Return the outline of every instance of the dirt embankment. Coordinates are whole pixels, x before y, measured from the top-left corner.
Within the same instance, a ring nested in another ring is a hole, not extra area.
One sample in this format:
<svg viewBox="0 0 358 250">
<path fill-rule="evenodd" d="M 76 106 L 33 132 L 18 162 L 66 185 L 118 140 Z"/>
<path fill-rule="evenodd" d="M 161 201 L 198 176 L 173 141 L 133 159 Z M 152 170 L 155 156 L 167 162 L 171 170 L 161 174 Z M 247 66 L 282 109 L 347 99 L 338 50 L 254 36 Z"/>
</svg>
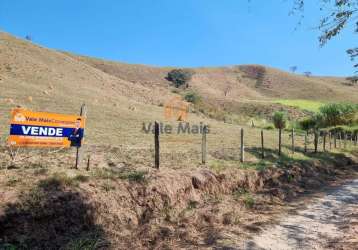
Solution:
<svg viewBox="0 0 358 250">
<path fill-rule="evenodd" d="M 153 171 L 144 176 L 132 176 L 125 180 L 117 178 L 116 171 L 122 171 L 113 166 L 110 172 L 94 175 L 83 181 L 77 186 L 72 185 L 73 179 L 47 177 L 35 182 L 31 189 L 15 195 L 16 202 L 5 199 L 6 192 L 0 193 L 0 245 L 8 244 L 33 249 L 72 249 L 79 246 L 95 246 L 99 249 L 128 249 L 129 247 L 137 249 L 206 249 L 235 246 L 250 234 L 261 230 L 262 226 L 272 222 L 275 217 L 284 207 L 284 201 L 290 200 L 302 193 L 322 187 L 326 182 L 350 176 L 358 170 L 352 159 L 341 157 L 329 165 L 320 161 L 304 162 L 300 164 L 289 164 L 283 168 L 271 167 L 261 171 L 233 169 L 218 174 L 206 169 L 200 169 L 193 171 L 161 169 L 160 171 Z"/>
</svg>

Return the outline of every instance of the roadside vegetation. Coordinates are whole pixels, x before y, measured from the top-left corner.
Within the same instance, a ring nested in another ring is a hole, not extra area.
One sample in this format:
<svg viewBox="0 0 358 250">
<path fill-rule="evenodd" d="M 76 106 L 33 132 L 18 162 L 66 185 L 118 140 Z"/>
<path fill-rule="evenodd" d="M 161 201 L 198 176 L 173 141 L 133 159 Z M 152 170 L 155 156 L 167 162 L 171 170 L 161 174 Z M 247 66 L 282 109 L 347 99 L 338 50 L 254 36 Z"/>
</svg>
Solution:
<svg viewBox="0 0 358 250">
<path fill-rule="evenodd" d="M 321 130 L 325 132 L 340 133 L 349 133 L 352 140 L 356 140 L 356 138 L 358 131 L 358 104 L 340 103 L 331 103 L 320 107 L 318 112 L 300 121 L 299 124 L 302 129 L 306 131 L 315 130 Z"/>
</svg>

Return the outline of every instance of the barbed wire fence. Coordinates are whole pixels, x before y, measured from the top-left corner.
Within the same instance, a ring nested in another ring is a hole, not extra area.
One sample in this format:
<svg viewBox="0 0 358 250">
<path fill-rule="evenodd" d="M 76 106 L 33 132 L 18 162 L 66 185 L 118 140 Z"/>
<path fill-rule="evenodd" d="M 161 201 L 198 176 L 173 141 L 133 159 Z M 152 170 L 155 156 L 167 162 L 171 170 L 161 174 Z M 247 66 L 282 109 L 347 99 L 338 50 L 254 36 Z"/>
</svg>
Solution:
<svg viewBox="0 0 358 250">
<path fill-rule="evenodd" d="M 219 166 L 225 164 L 236 166 L 240 164 L 255 163 L 280 159 L 278 155 L 278 130 L 263 130 L 259 128 L 244 127 L 232 125 L 229 130 L 223 130 L 214 126 L 205 136 L 205 152 L 203 152 L 203 133 L 192 134 L 164 133 L 159 133 L 159 143 L 160 167 L 175 168 L 193 168 L 204 165 Z M 155 154 L 154 133 L 144 133 L 140 125 L 124 130 L 118 127 L 118 135 L 101 135 L 101 140 L 88 140 L 92 144 L 87 144 L 87 138 L 84 148 L 84 156 L 82 160 L 82 165 L 91 159 L 91 165 L 96 167 L 102 163 L 109 166 L 124 167 L 155 167 Z M 23 163 L 24 167 L 31 165 L 51 163 L 58 166 L 73 165 L 74 149 L 31 149 L 27 148 L 15 149 L 6 146 L 7 133 L 0 134 L 2 159 L 0 167 L 5 168 L 15 164 Z M 314 153 L 315 149 L 314 142 L 314 134 L 297 131 L 292 132 L 287 130 L 282 133 L 282 157 L 292 157 L 296 154 Z M 339 150 L 351 149 L 357 147 L 357 134 L 343 137 L 338 135 L 319 133 L 318 138 L 318 152 L 335 152 Z M 243 143 L 241 145 L 241 128 L 244 132 Z M 241 151 L 242 146 L 245 156 L 242 161 Z"/>
</svg>

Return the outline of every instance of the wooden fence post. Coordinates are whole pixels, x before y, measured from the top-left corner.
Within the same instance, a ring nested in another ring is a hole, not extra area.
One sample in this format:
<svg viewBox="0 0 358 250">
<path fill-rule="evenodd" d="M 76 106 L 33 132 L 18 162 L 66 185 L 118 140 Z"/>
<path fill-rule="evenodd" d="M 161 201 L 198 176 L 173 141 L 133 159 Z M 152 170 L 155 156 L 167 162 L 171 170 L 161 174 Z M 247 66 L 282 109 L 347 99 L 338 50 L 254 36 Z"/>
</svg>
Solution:
<svg viewBox="0 0 358 250">
<path fill-rule="evenodd" d="M 278 155 L 281 156 L 281 150 L 282 136 L 282 129 L 279 129 L 279 148 Z"/>
<path fill-rule="evenodd" d="M 354 145 L 357 146 L 358 142 L 357 143 L 358 139 L 358 133 L 355 133 L 355 140 Z"/>
<path fill-rule="evenodd" d="M 326 149 L 326 133 L 324 130 L 323 135 L 323 150 L 325 153 Z"/>
<path fill-rule="evenodd" d="M 245 129 L 241 128 L 241 141 L 240 139 L 241 144 L 240 142 L 241 146 L 240 150 L 241 152 L 240 157 L 240 161 L 243 163 L 245 159 L 244 158 L 244 130 Z"/>
<path fill-rule="evenodd" d="M 86 170 L 87 171 L 91 170 L 90 169 L 90 155 L 88 155 L 87 165 Z"/>
<path fill-rule="evenodd" d="M 331 151 L 332 147 L 332 133 L 330 130 L 329 135 L 329 148 Z"/>
<path fill-rule="evenodd" d="M 79 169 L 78 168 L 82 159 L 82 151 L 80 146 L 77 146 L 76 149 L 76 154 L 75 169 Z M 80 116 L 84 118 L 86 118 L 87 114 L 87 109 L 85 104 L 82 104 L 81 107 L 80 112 Z M 82 139 L 83 141 L 83 138 Z"/>
<path fill-rule="evenodd" d="M 295 152 L 294 136 L 294 128 L 292 128 L 291 134 L 292 148 L 292 154 L 296 153 Z"/>
<path fill-rule="evenodd" d="M 347 134 L 345 131 L 343 134 L 343 138 L 344 148 L 345 150 L 347 146 Z"/>
<path fill-rule="evenodd" d="M 155 154 L 155 168 L 158 169 L 159 169 L 160 163 L 160 152 L 159 135 L 159 126 L 158 122 L 155 122 L 154 135 Z"/>
<path fill-rule="evenodd" d="M 314 132 L 314 152 L 317 153 L 318 151 L 318 133 L 316 129 Z"/>
<path fill-rule="evenodd" d="M 341 136 L 342 138 L 341 134 L 342 135 L 340 131 L 338 134 L 338 147 L 341 148 Z"/>
<path fill-rule="evenodd" d="M 335 130 L 334 135 L 334 147 L 336 150 L 337 146 L 337 133 Z"/>
<path fill-rule="evenodd" d="M 307 153 L 307 145 L 308 135 L 308 131 L 306 131 L 304 141 L 304 152 Z"/>
<path fill-rule="evenodd" d="M 206 124 L 203 128 L 202 139 L 202 164 L 206 164 L 207 156 L 207 146 L 206 133 L 207 127 Z"/>
<path fill-rule="evenodd" d="M 265 131 L 261 130 L 261 151 L 262 149 L 261 156 L 263 160 L 265 158 L 264 143 L 264 132 Z"/>
</svg>

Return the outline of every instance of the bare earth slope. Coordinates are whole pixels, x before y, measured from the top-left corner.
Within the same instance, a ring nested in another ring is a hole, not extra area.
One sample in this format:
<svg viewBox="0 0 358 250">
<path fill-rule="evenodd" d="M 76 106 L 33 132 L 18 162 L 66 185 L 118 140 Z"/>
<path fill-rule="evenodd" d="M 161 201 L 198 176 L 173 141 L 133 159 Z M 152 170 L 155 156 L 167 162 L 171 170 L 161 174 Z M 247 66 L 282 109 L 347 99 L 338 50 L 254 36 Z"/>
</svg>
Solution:
<svg viewBox="0 0 358 250">
<path fill-rule="evenodd" d="M 358 97 L 354 94 L 358 91 L 357 87 L 346 85 L 347 81 L 343 78 L 333 77 L 310 77 L 294 74 L 271 68 L 257 65 L 245 65 L 241 66 L 210 68 L 194 68 L 195 74 L 191 86 L 205 96 L 217 99 L 224 99 L 240 101 L 250 100 L 258 100 L 274 98 L 299 99 L 337 101 L 347 101 L 358 102 Z M 165 79 L 166 74 L 173 68 L 165 68 L 153 67 L 142 65 L 133 65 L 74 55 L 66 53 L 68 55 L 103 71 L 109 74 L 125 80 L 146 85 L 151 85 L 157 82 L 167 87 L 168 83 Z M 256 67 L 263 68 L 264 72 L 263 80 L 258 85 L 254 72 L 252 77 L 246 72 L 255 71 Z M 229 90 L 226 96 L 224 92 Z"/>
<path fill-rule="evenodd" d="M 141 84 L 136 84 L 116 77 L 57 51 L 47 49 L 19 39 L 5 33 L 0 33 L 0 129 L 2 138 L 6 135 L 8 130 L 9 111 L 16 106 L 26 107 L 36 110 L 66 113 L 77 113 L 81 103 L 87 103 L 90 121 L 88 125 L 90 129 L 88 136 L 96 135 L 104 140 L 104 133 L 107 137 L 111 136 L 109 128 L 113 129 L 122 126 L 124 131 L 127 128 L 132 128 L 134 123 L 140 125 L 140 121 L 151 119 L 163 115 L 157 104 L 166 100 L 170 95 L 169 89 L 162 86 L 145 86 Z M 117 121 L 124 121 L 119 125 Z"/>
</svg>

